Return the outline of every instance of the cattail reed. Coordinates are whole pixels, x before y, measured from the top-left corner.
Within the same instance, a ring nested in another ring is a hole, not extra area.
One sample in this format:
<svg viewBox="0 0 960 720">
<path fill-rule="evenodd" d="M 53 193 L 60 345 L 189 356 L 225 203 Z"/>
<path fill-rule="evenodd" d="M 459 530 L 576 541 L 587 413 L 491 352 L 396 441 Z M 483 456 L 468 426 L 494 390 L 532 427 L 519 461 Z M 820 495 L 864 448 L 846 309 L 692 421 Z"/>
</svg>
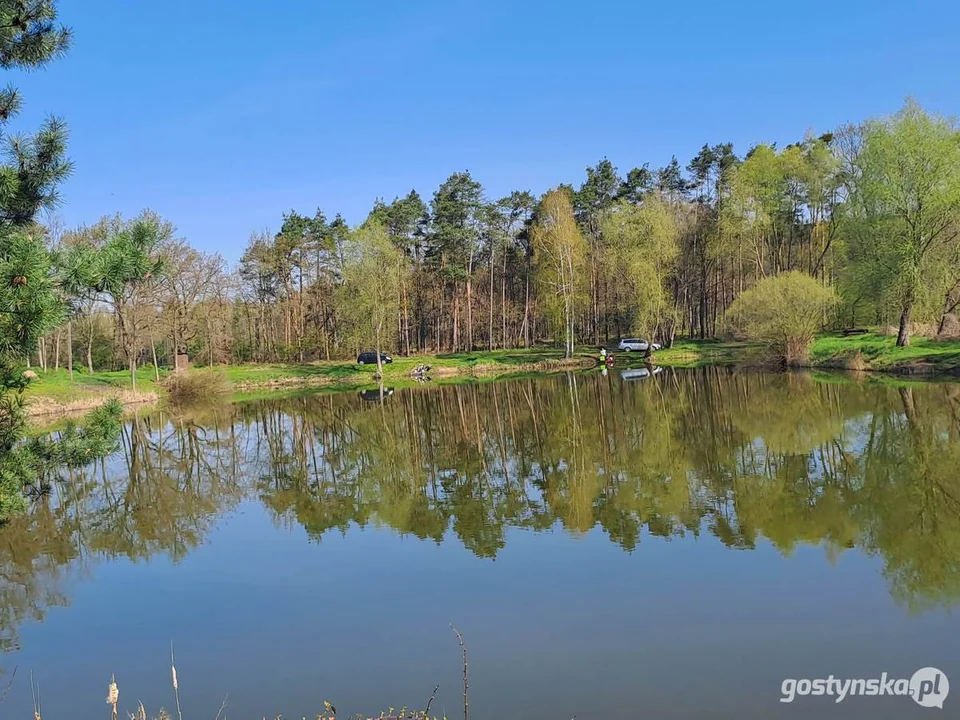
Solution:
<svg viewBox="0 0 960 720">
<path fill-rule="evenodd" d="M 118 686 L 113 675 L 111 681 L 108 687 L 108 693 L 106 699 L 106 703 L 112 706 L 112 720 L 116 720 L 117 716 L 117 706 L 119 695 Z"/>
</svg>

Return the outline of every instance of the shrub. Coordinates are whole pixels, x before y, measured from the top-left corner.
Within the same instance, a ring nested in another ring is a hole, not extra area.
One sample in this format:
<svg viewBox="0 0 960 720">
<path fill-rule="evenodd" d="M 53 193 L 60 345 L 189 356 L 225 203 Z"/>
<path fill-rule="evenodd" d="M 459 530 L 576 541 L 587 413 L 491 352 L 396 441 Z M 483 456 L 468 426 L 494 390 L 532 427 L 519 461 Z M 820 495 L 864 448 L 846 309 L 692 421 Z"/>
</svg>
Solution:
<svg viewBox="0 0 960 720">
<path fill-rule="evenodd" d="M 163 381 L 162 385 L 169 394 L 172 400 L 179 403 L 188 403 L 217 398 L 232 393 L 232 386 L 224 373 L 216 370 L 189 370 L 172 374 Z"/>
<path fill-rule="evenodd" d="M 794 366 L 806 364 L 810 345 L 823 324 L 825 315 L 838 300 L 833 288 L 822 286 L 819 281 L 802 272 L 791 271 L 763 279 L 736 299 L 728 311 L 726 319 L 731 329 L 746 338 L 763 342 L 787 365 Z"/>
</svg>

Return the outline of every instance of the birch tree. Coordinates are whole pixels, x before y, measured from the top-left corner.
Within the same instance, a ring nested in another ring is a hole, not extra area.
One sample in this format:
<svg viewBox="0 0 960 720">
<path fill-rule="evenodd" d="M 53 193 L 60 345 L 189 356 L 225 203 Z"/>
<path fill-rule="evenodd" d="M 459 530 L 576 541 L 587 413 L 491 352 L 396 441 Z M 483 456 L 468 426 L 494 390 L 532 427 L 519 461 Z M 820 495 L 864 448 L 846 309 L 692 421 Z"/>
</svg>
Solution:
<svg viewBox="0 0 960 720">
<path fill-rule="evenodd" d="M 569 193 L 564 190 L 552 190 L 543 197 L 532 232 L 534 272 L 542 305 L 557 325 L 563 328 L 565 357 L 572 357 L 575 343 L 575 320 L 580 292 L 580 285 L 586 268 L 587 244 L 576 222 Z"/>
</svg>

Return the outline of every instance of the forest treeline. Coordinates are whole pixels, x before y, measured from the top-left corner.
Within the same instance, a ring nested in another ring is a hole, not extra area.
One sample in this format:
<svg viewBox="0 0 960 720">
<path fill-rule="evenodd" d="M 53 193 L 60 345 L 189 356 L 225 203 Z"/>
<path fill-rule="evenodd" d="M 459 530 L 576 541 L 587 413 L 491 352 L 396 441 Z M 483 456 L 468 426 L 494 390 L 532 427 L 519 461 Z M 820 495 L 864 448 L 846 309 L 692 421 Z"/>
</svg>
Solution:
<svg viewBox="0 0 960 720">
<path fill-rule="evenodd" d="M 960 133 L 952 120 L 928 113 L 910 100 L 896 115 L 847 126 L 782 147 L 758 143 L 740 156 L 731 143 L 707 144 L 684 165 L 675 156 L 664 168 L 636 167 L 623 173 L 607 158 L 590 167 L 579 186 L 561 184 L 540 197 L 522 189 L 494 199 L 469 172 L 454 172 L 427 199 L 414 190 L 389 202 L 376 199 L 366 221 L 352 228 L 340 214 L 287 212 L 277 233 L 254 233 L 234 268 L 220 256 L 193 249 L 170 222 L 148 212 L 133 220 L 110 216 L 90 227 L 49 233 L 57 254 L 69 268 L 72 248 L 104 249 L 141 231 L 140 257 L 156 262 L 155 271 L 135 274 L 115 290 L 84 287 L 72 300 L 70 323 L 43 338 L 32 360 L 44 366 L 65 366 L 72 353 L 90 370 L 152 362 L 171 363 L 179 352 L 202 364 L 348 357 L 363 346 L 401 353 L 523 347 L 546 341 L 599 344 L 633 333 L 670 343 L 675 336 L 712 337 L 726 332 L 725 315 L 736 298 L 763 279 L 789 271 L 804 273 L 837 293 L 840 301 L 818 322 L 825 326 L 881 325 L 899 327 L 901 345 L 909 342 L 911 330 L 934 332 L 952 329 L 951 314 L 960 302 Z"/>
</svg>

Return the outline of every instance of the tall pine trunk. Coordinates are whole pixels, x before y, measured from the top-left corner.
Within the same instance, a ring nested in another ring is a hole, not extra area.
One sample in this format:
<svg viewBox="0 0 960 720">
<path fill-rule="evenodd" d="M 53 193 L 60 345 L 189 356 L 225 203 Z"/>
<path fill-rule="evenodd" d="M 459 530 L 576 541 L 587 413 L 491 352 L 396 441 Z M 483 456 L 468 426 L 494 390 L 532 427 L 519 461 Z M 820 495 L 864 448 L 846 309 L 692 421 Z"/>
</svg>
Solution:
<svg viewBox="0 0 960 720">
<path fill-rule="evenodd" d="M 472 308 L 473 304 L 472 293 L 472 273 L 473 257 L 471 252 L 468 268 L 466 283 L 466 300 L 467 304 L 466 315 L 467 332 L 466 347 L 467 352 L 472 351 L 474 338 L 473 331 L 473 321 Z"/>
<path fill-rule="evenodd" d="M 530 339 L 531 335 L 530 328 L 530 286 L 531 264 L 530 254 L 528 251 L 527 256 L 527 263 L 525 283 L 525 290 L 523 328 L 523 348 L 530 348 Z"/>
<path fill-rule="evenodd" d="M 488 330 L 488 349 L 492 352 L 494 345 L 494 338 L 493 334 L 494 324 L 494 253 L 491 247 L 491 255 L 489 269 L 490 276 L 489 279 L 489 302 L 488 313 L 489 317 Z"/>
<path fill-rule="evenodd" d="M 501 347 L 506 349 L 507 345 L 507 332 L 506 328 L 507 324 L 506 315 L 506 273 L 507 249 L 505 244 L 503 252 L 503 263 L 501 277 L 501 319 L 502 323 L 501 340 Z"/>
</svg>

